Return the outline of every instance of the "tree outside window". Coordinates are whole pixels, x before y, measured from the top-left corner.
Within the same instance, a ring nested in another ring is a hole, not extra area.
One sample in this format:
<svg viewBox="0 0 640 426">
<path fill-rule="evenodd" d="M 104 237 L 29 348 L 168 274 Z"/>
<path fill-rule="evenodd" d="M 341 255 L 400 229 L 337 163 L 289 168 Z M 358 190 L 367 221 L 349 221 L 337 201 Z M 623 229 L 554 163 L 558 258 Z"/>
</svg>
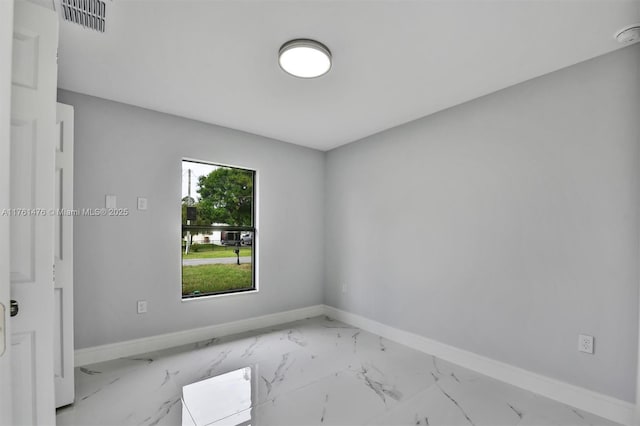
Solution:
<svg viewBox="0 0 640 426">
<path fill-rule="evenodd" d="M 255 171 L 189 160 L 182 160 L 182 173 L 182 297 L 187 298 L 251 290 L 255 289 L 254 259 L 255 255 Z"/>
</svg>

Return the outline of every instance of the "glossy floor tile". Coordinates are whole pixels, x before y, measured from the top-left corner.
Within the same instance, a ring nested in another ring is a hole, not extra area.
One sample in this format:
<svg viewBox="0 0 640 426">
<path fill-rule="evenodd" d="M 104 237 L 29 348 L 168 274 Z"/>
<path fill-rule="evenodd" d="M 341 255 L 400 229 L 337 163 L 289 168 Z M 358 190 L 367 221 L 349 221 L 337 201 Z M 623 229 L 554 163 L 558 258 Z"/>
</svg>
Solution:
<svg viewBox="0 0 640 426">
<path fill-rule="evenodd" d="M 255 426 L 316 425 L 397 425 L 488 426 L 615 425 L 606 420 L 487 377 L 326 317 L 317 317 L 266 329 L 254 331 L 79 368 L 76 372 L 76 403 L 58 410 L 57 425 L 89 425 L 251 425 Z"/>
</svg>

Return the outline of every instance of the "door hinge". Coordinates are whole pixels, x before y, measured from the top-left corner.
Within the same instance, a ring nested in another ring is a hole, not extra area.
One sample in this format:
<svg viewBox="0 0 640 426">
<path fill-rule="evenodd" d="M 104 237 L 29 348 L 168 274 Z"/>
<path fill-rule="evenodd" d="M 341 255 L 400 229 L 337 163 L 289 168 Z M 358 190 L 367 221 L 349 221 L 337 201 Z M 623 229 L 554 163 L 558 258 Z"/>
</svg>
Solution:
<svg viewBox="0 0 640 426">
<path fill-rule="evenodd" d="M 15 300 L 10 300 L 10 316 L 13 317 L 17 316 L 19 312 L 19 305 L 17 301 Z"/>
</svg>

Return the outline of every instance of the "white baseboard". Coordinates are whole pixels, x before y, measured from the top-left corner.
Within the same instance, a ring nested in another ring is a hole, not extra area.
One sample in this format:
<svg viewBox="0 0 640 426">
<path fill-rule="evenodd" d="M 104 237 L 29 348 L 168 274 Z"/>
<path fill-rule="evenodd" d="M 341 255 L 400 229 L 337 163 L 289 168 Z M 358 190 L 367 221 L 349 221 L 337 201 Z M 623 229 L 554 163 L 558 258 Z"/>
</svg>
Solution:
<svg viewBox="0 0 640 426">
<path fill-rule="evenodd" d="M 324 314 L 324 305 L 316 305 L 303 308 L 235 321 L 226 323 L 148 337 L 92 347 L 75 350 L 75 360 L 74 364 L 76 367 L 126 357 L 137 355 L 144 353 L 197 342 L 209 339 L 213 337 L 219 337 L 272 326 Z"/>
<path fill-rule="evenodd" d="M 496 379 L 624 425 L 633 425 L 635 405 L 615 398 L 535 373 L 467 351 L 351 313 L 326 305 L 313 306 L 210 326 L 82 349 L 75 350 L 75 366 L 81 366 L 168 348 L 233 334 L 281 324 L 314 316 L 325 315 L 402 344 Z"/>
<path fill-rule="evenodd" d="M 633 425 L 635 405 L 631 403 L 557 380 L 467 351 L 409 332 L 386 325 L 368 318 L 325 305 L 324 310 L 325 315 L 410 347 L 496 379 L 574 407 L 624 425 Z"/>
</svg>

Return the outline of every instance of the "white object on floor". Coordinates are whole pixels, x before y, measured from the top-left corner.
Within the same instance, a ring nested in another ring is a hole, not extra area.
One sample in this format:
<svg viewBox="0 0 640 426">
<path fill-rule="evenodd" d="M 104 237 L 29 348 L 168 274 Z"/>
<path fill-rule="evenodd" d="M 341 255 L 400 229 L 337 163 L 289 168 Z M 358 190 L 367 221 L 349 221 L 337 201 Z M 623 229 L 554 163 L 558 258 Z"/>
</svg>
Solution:
<svg viewBox="0 0 640 426">
<path fill-rule="evenodd" d="M 251 418 L 249 409 L 253 406 L 253 376 L 251 367 L 245 367 L 230 372 L 194 383 L 183 387 L 182 396 L 183 418 L 183 425 L 205 426 L 233 415 L 240 415 L 237 419 L 240 423 L 250 422 Z M 185 424 L 185 412 L 188 420 Z"/>
</svg>

